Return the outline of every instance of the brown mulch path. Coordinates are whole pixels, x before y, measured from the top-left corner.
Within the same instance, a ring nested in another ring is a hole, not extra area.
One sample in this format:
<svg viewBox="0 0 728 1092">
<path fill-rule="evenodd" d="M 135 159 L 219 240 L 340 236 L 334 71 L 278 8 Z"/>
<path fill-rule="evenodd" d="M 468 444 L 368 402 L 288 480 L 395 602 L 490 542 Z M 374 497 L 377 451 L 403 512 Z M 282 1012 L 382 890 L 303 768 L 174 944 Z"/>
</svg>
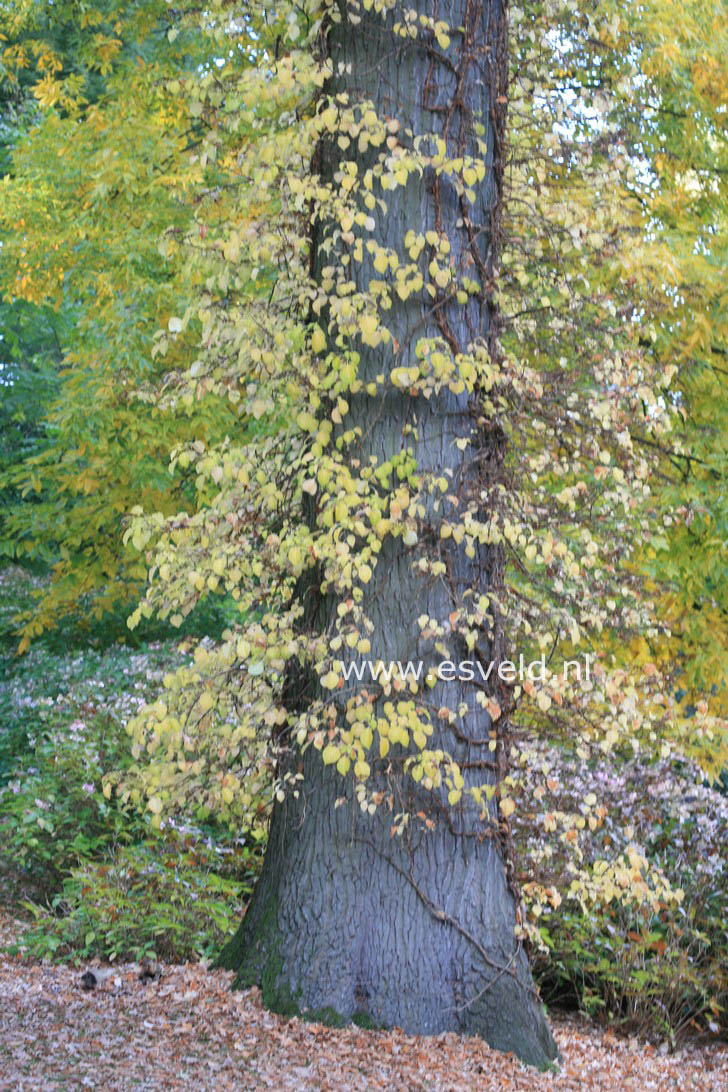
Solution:
<svg viewBox="0 0 728 1092">
<path fill-rule="evenodd" d="M 92 992 L 80 989 L 80 971 L 65 966 L 41 966 L 0 958 L 0 1089 L 24 1090 L 82 1088 L 110 1090 L 281 1090 L 339 1092 L 357 1090 L 470 1092 L 474 1090 L 597 1090 L 646 1092 L 671 1089 L 725 1092 L 728 1087 L 728 1045 L 690 1046 L 670 1057 L 636 1040 L 621 1039 L 576 1020 L 556 1018 L 553 1027 L 563 1058 L 559 1073 L 540 1074 L 521 1065 L 514 1057 L 490 1050 L 481 1040 L 448 1034 L 430 1038 L 408 1036 L 399 1030 L 372 1032 L 352 1027 L 341 1030 L 277 1016 L 263 1010 L 258 991 L 232 992 L 229 973 L 207 971 L 200 965 L 164 966 L 160 977 L 143 985 L 136 964 L 114 967 Z"/>
</svg>

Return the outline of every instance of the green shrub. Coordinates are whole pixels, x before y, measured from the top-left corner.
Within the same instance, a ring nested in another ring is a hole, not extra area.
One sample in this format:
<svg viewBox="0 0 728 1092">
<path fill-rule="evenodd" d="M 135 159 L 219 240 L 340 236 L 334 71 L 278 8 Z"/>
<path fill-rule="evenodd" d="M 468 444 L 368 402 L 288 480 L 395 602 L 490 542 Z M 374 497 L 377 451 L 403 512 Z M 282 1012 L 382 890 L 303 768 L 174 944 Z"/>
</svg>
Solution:
<svg viewBox="0 0 728 1092">
<path fill-rule="evenodd" d="M 260 850 L 246 846 L 228 832 L 185 827 L 180 817 L 158 834 L 151 832 L 148 816 L 103 795 L 103 777 L 124 770 L 132 762 L 130 741 L 123 725 L 130 715 L 157 693 L 164 674 L 185 656 L 177 640 L 132 649 L 121 645 L 82 649 L 69 637 L 63 647 L 48 634 L 23 657 L 15 657 L 8 639 L 0 648 L 7 682 L 0 696 L 0 866 L 3 897 L 30 912 L 34 920 L 22 942 L 22 950 L 35 957 L 120 959 L 149 957 L 185 959 L 213 953 L 240 919 L 243 897 L 249 892 L 260 861 Z M 0 573 L 0 584 L 13 602 L 0 619 L 4 638 L 10 637 L 11 617 L 24 595 L 35 590 L 28 575 L 16 569 Z"/>
<path fill-rule="evenodd" d="M 42 896 L 55 892 L 69 869 L 81 861 L 103 856 L 116 846 L 144 838 L 148 828 L 143 818 L 105 798 L 102 791 L 102 778 L 105 773 L 128 764 L 130 760 L 127 737 L 113 718 L 96 716 L 86 721 L 76 720 L 66 726 L 43 731 L 17 764 L 8 783 L 0 792 L 0 847 L 6 868 L 22 872 Z"/>
<path fill-rule="evenodd" d="M 680 903 L 662 903 L 657 911 L 638 897 L 595 902 L 584 909 L 569 892 L 573 874 L 563 838 L 553 837 L 551 855 L 542 856 L 544 837 L 537 809 L 524 807 L 525 820 L 514 825 L 525 874 L 533 880 L 535 867 L 543 869 L 538 881 L 554 888 L 562 900 L 556 908 L 545 904 L 536 922 L 545 947 L 533 954 L 534 972 L 546 1004 L 580 1009 L 604 1023 L 676 1045 L 691 1029 L 728 1036 L 728 800 L 720 787 L 704 785 L 700 771 L 688 762 L 607 755 L 595 769 L 576 761 L 566 752 L 551 748 L 539 756 L 549 764 L 552 792 L 548 804 L 538 803 L 546 811 L 576 812 L 588 792 L 594 791 L 605 808 L 606 821 L 595 830 L 583 829 L 580 844 L 583 868 L 599 860 L 616 860 L 630 844 L 637 846 L 651 866 L 660 871 L 673 890 L 683 889 Z"/>
<path fill-rule="evenodd" d="M 659 917 L 638 916 L 624 907 L 593 907 L 589 913 L 567 911 L 563 904 L 541 933 L 548 950 L 534 955 L 534 972 L 546 1004 L 579 1008 L 603 1023 L 677 1045 L 689 1030 L 728 1031 L 728 946 L 725 934 L 710 936 L 700 928 L 702 915 L 695 906 L 685 910 L 664 910 Z"/>
<path fill-rule="evenodd" d="M 72 869 L 48 909 L 30 904 L 35 920 L 16 949 L 38 958 L 124 960 L 157 959 L 180 962 L 214 955 L 239 923 L 243 905 L 251 890 L 259 858 L 244 848 L 231 853 L 192 834 L 183 835 L 168 830 L 137 845 L 117 848 L 108 861 L 90 861 Z"/>
</svg>

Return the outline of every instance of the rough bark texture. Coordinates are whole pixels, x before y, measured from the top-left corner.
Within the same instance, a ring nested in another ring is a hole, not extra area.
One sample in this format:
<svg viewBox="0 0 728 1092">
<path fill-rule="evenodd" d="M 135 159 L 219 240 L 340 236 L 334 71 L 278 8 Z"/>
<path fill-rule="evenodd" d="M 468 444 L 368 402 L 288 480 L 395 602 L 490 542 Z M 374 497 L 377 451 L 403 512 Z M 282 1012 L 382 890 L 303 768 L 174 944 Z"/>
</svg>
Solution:
<svg viewBox="0 0 728 1092">
<path fill-rule="evenodd" d="M 307 789 L 298 801 L 289 800 L 275 810 L 263 874 L 240 930 L 223 954 L 222 964 L 238 971 L 237 986 L 261 985 L 264 1003 L 274 1011 L 305 1015 L 331 1023 L 356 1021 L 368 1026 L 401 1027 L 409 1033 L 434 1034 L 447 1030 L 480 1035 L 493 1047 L 512 1051 L 530 1064 L 545 1065 L 557 1052 L 542 1009 L 534 994 L 526 956 L 514 940 L 514 907 L 497 844 L 452 835 L 444 825 L 409 844 L 389 836 L 389 820 L 365 817 L 353 802 L 334 810 L 333 802 L 341 792 L 341 780 L 316 757 L 306 763 Z"/>
<path fill-rule="evenodd" d="M 238 985 L 261 984 L 265 1003 L 276 1010 L 303 1012 L 334 1022 L 356 1020 L 428 1035 L 448 1029 L 481 1035 L 492 1045 L 540 1066 L 553 1059 L 557 1051 L 532 983 L 526 955 L 514 936 L 516 900 L 509 884 L 503 834 L 494 808 L 487 825 L 467 803 L 448 815 L 445 800 L 418 788 L 389 765 L 374 772 L 398 797 L 397 810 L 440 812 L 434 832 L 411 827 L 404 838 L 391 838 L 392 813 L 383 807 L 372 817 L 359 808 L 350 785 L 310 751 L 301 760 L 304 776 L 299 796 L 275 806 L 262 877 L 238 934 L 221 955 L 221 963 L 238 971 Z M 403 145 L 416 134 L 435 133 L 445 140 L 450 156 L 477 155 L 473 121 L 485 126 L 488 171 L 471 206 L 446 178 L 429 171 L 387 194 L 387 215 L 376 213 L 375 240 L 400 250 L 405 232 L 435 230 L 449 238 L 453 264 L 478 279 L 483 289 L 464 306 L 424 295 L 394 304 L 385 319 L 400 346 L 398 363 L 409 364 L 418 338 L 440 337 L 456 352 L 492 337 L 492 277 L 498 223 L 505 100 L 505 19 L 500 0 L 409 0 L 384 18 L 366 16 L 354 27 L 345 19 L 329 28 L 326 44 L 336 71 L 340 60 L 352 68 L 335 76 L 329 91 L 373 102 L 380 116 L 399 118 Z M 416 398 L 393 389 L 376 401 L 365 394 L 353 396 L 345 427 L 362 426 L 362 439 L 349 450 L 350 459 L 381 461 L 409 446 L 424 472 L 452 470 L 452 482 L 465 503 L 501 474 L 504 451 L 503 431 L 482 416 L 465 393 Z M 439 659 L 419 636 L 418 615 L 446 619 L 467 588 L 486 589 L 501 580 L 502 558 L 498 549 L 484 547 L 470 560 L 451 540 L 440 544 L 436 515 L 431 509 L 432 537 L 423 534 L 418 549 L 439 552 L 447 564 L 447 578 L 426 581 L 411 567 L 418 554 L 386 538 L 364 606 L 374 625 L 372 659 Z M 467 702 L 470 712 L 439 732 L 438 744 L 458 758 L 471 785 L 497 775 L 489 745 L 490 720 L 475 703 L 472 684 L 439 682 L 429 697 L 433 709 Z M 391 32 L 407 6 L 449 23 L 454 46 L 444 63 L 430 35 L 406 43 Z M 359 374 L 366 381 L 393 366 L 391 350 L 363 350 Z M 332 177 L 341 154 L 333 144 L 319 149 L 320 174 Z M 496 625 L 478 652 L 486 660 L 504 655 Z M 376 274 L 366 255 L 349 273 L 363 289 Z M 327 599 L 310 621 L 322 626 L 337 604 Z M 466 454 L 454 442 L 463 436 L 472 442 Z M 454 658 L 474 658 L 456 644 Z M 314 272 L 321 261 L 314 238 Z"/>
</svg>

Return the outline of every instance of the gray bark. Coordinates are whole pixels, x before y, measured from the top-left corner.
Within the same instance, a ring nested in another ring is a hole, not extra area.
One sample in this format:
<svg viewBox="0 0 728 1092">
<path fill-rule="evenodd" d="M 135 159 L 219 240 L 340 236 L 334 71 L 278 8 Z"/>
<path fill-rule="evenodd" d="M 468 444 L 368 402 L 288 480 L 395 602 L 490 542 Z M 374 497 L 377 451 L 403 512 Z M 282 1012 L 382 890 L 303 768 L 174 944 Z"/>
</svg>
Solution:
<svg viewBox="0 0 728 1092">
<path fill-rule="evenodd" d="M 374 769 L 380 785 L 399 796 L 394 810 L 425 811 L 437 819 L 434 831 L 412 824 L 404 838 L 391 837 L 392 813 L 383 806 L 371 817 L 359 809 L 351 786 L 310 751 L 297 759 L 305 773 L 298 798 L 289 797 L 274 809 L 263 873 L 240 931 L 222 954 L 221 963 L 238 971 L 238 985 L 261 984 L 266 1005 L 342 1021 L 357 1019 L 427 1035 L 450 1029 L 483 1036 L 490 1044 L 540 1066 L 554 1058 L 557 1051 L 532 983 L 526 955 L 515 937 L 516 907 L 508 875 L 506 845 L 494 806 L 487 825 L 466 801 L 450 812 L 442 794 L 425 792 L 399 773 L 391 757 Z M 405 232 L 434 229 L 448 236 L 454 266 L 479 280 L 482 290 L 464 306 L 422 294 L 401 304 L 396 296 L 385 321 L 400 346 L 398 363 L 409 364 L 420 337 L 442 337 L 454 352 L 492 336 L 491 280 L 497 241 L 505 93 L 505 27 L 501 0 L 407 0 L 384 19 L 364 14 L 360 25 L 343 22 L 328 29 L 328 47 L 336 73 L 339 60 L 352 66 L 333 80 L 329 92 L 347 91 L 351 100 L 372 100 L 380 116 L 399 118 L 402 144 L 414 134 L 438 133 L 452 156 L 477 154 L 473 120 L 484 124 L 488 169 L 473 206 L 463 202 L 448 179 L 428 171 L 387 195 L 387 214 L 375 213 L 376 227 L 369 237 L 401 251 Z M 364 393 L 351 397 L 345 427 L 361 425 L 362 437 L 346 453 L 364 465 L 373 454 L 381 462 L 406 447 L 414 452 L 422 473 L 449 470 L 464 509 L 501 474 L 505 442 L 498 425 L 484 419 L 471 398 L 446 391 L 427 399 L 391 390 L 376 401 Z M 372 660 L 440 659 L 419 635 L 418 615 L 445 620 L 469 587 L 486 591 L 501 579 L 502 557 L 498 549 L 481 547 L 472 559 L 450 540 L 440 543 L 437 514 L 430 503 L 416 549 L 406 549 L 399 539 L 386 538 L 363 606 L 373 625 Z M 452 726 L 436 721 L 437 743 L 461 762 L 468 785 L 497 777 L 488 746 L 491 723 L 476 702 L 473 684 L 440 681 L 427 697 L 433 709 L 466 703 L 469 711 Z M 446 21 L 452 28 L 451 64 L 443 64 L 427 35 L 405 44 L 390 31 L 407 6 Z M 362 349 L 359 374 L 365 382 L 393 366 L 392 349 Z M 439 553 L 447 566 L 447 578 L 426 579 L 412 567 L 420 552 Z M 318 170 L 331 178 L 341 153 L 331 144 L 320 149 Z M 503 656 L 498 625 L 483 635 L 482 657 Z M 348 268 L 361 289 L 376 275 L 367 257 Z M 337 604 L 328 597 L 309 616 L 309 623 L 325 627 Z M 323 225 L 314 240 L 313 269 L 318 271 L 320 242 L 329 229 Z M 452 659 L 474 658 L 453 638 Z M 472 442 L 465 453 L 454 442 L 463 436 Z M 416 422 L 416 437 L 404 430 Z"/>
</svg>

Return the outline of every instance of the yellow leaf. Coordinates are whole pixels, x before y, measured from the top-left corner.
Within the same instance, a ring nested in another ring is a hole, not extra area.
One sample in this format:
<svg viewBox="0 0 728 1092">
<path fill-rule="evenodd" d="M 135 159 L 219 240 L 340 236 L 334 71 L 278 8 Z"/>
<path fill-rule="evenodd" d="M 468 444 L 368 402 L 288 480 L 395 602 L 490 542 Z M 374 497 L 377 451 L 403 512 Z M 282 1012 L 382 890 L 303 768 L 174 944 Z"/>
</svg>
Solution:
<svg viewBox="0 0 728 1092">
<path fill-rule="evenodd" d="M 359 328 L 363 343 L 373 347 L 378 345 L 381 339 L 378 329 L 378 321 L 376 316 L 368 314 L 361 317 L 359 323 Z"/>
</svg>

